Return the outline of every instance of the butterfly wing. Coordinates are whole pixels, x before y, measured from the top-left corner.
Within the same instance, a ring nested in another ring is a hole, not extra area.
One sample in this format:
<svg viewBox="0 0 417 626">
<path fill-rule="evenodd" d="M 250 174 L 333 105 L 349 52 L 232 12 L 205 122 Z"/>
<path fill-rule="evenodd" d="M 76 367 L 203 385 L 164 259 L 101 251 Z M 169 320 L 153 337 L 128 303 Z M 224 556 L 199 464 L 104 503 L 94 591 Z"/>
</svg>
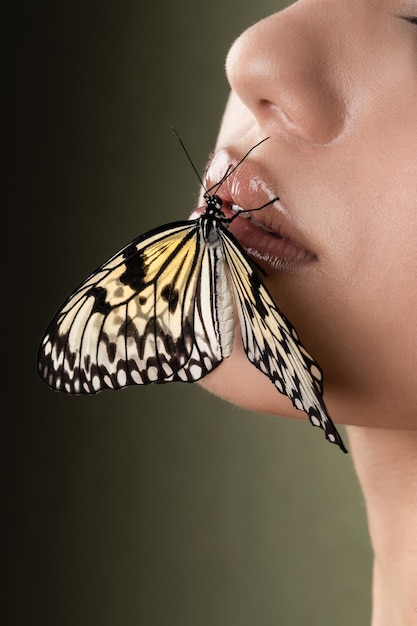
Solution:
<svg viewBox="0 0 417 626">
<path fill-rule="evenodd" d="M 226 261 L 230 274 L 239 318 L 244 349 L 249 360 L 263 373 L 269 378 L 281 393 L 288 396 L 296 408 L 306 412 L 312 424 L 323 429 L 328 440 L 339 445 L 343 452 L 347 451 L 337 430 L 328 414 L 322 397 L 323 391 L 322 374 L 321 369 L 304 348 L 294 328 L 274 303 L 255 266 L 230 232 L 223 228 L 221 232 Z"/>
<path fill-rule="evenodd" d="M 117 389 L 132 384 L 164 383 L 174 381 L 195 382 L 212 370 L 231 352 L 233 335 L 233 304 L 225 268 L 227 264 L 240 321 L 243 343 L 248 359 L 273 382 L 279 391 L 289 397 L 296 408 L 306 411 L 312 424 L 323 428 L 327 439 L 346 449 L 324 405 L 321 370 L 302 345 L 293 327 L 276 306 L 253 264 L 232 235 L 216 220 L 212 221 L 208 240 L 202 218 L 191 221 L 177 222 L 151 231 L 132 242 L 89 276 L 70 296 L 49 325 L 39 350 L 38 361 L 39 373 L 46 383 L 54 389 L 71 393 L 95 393 L 107 387 Z"/>
<path fill-rule="evenodd" d="M 173 223 L 151 231 L 132 242 L 89 276 L 70 296 L 49 325 L 39 350 L 38 366 L 41 377 L 52 388 L 70 393 L 95 393 L 106 387 L 116 389 L 132 384 L 162 383 L 176 380 L 190 382 L 197 380 L 216 367 L 230 351 L 231 338 L 225 336 L 224 329 L 218 318 L 222 306 L 217 295 L 218 288 L 219 264 L 224 264 L 221 244 L 206 247 L 201 235 L 200 220 Z"/>
</svg>

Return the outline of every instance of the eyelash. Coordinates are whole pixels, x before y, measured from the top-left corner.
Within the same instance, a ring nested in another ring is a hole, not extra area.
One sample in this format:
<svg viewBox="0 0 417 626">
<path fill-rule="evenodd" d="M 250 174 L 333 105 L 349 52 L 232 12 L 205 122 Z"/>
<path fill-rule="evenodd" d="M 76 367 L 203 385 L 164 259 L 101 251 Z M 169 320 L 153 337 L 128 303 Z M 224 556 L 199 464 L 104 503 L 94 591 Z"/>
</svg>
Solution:
<svg viewBox="0 0 417 626">
<path fill-rule="evenodd" d="M 417 25 L 417 17 L 404 17 L 405 20 L 413 24 Z"/>
</svg>

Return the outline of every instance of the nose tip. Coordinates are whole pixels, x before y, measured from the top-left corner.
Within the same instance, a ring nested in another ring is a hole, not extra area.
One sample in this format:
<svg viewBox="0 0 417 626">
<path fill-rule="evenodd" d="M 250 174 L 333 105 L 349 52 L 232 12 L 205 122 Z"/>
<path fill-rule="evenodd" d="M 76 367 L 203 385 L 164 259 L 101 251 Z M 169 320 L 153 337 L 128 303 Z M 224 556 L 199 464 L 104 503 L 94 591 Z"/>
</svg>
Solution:
<svg viewBox="0 0 417 626">
<path fill-rule="evenodd" d="M 332 70 L 332 51 L 328 41 L 324 41 L 319 28 L 315 30 L 302 20 L 293 20 L 290 9 L 265 19 L 251 27 L 238 38 L 230 49 L 226 63 L 226 71 L 230 85 L 267 133 L 277 132 L 299 140 L 319 144 L 327 144 L 336 139 L 342 132 L 346 122 L 347 114 L 346 100 L 338 77 Z"/>
</svg>

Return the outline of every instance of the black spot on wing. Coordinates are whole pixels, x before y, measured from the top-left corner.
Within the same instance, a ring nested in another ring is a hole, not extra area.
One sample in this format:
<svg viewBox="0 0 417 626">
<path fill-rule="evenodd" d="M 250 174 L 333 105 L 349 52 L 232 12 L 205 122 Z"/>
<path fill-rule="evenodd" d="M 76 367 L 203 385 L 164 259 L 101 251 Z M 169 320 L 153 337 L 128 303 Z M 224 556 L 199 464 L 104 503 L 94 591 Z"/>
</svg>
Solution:
<svg viewBox="0 0 417 626">
<path fill-rule="evenodd" d="M 265 305 L 264 301 L 261 296 L 261 289 L 265 287 L 260 277 L 256 272 L 252 271 L 249 277 L 251 290 L 251 294 L 255 301 L 255 307 L 257 314 L 261 315 L 263 319 L 268 316 L 268 311 Z M 254 314 L 252 310 L 249 314 L 253 318 Z"/>
<path fill-rule="evenodd" d="M 125 285 L 129 286 L 134 291 L 140 292 L 144 288 L 145 284 L 144 280 L 146 275 L 146 266 L 143 254 L 138 252 L 135 246 L 130 246 L 124 251 L 125 261 L 125 271 L 120 277 L 120 281 Z"/>
<path fill-rule="evenodd" d="M 102 287 L 91 287 L 86 293 L 87 297 L 94 297 L 94 304 L 91 313 L 99 313 L 105 315 L 107 315 L 112 309 L 111 305 L 106 301 L 107 291 Z"/>
<path fill-rule="evenodd" d="M 101 340 L 104 344 L 106 346 L 106 350 L 108 358 L 110 363 L 112 363 L 115 361 L 116 353 L 116 349 L 117 347 L 115 342 L 111 340 L 107 333 L 102 333 L 101 336 Z"/>
<path fill-rule="evenodd" d="M 167 284 L 161 291 L 161 298 L 168 303 L 169 311 L 174 314 L 178 304 L 179 294 L 178 290 L 174 288 L 171 284 Z"/>
</svg>

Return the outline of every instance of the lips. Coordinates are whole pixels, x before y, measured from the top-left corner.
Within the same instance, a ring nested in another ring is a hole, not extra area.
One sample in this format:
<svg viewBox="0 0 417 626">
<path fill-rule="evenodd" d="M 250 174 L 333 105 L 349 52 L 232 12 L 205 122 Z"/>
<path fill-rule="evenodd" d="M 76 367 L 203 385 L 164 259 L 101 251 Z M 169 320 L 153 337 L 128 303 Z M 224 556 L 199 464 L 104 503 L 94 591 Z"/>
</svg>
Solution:
<svg viewBox="0 0 417 626">
<path fill-rule="evenodd" d="M 295 217 L 291 214 L 279 199 L 258 211 L 242 213 L 242 216 L 235 217 L 231 223 L 229 229 L 249 254 L 257 260 L 278 269 L 288 270 L 313 263 L 317 259 Z M 230 170 L 239 163 L 239 158 L 230 151 L 223 149 L 216 153 L 209 165 L 206 178 L 206 186 L 210 193 L 215 193 L 222 198 L 224 214 L 229 217 L 243 210 L 256 209 L 279 195 L 279 190 L 272 188 L 259 166 L 250 157 L 244 160 L 218 188 L 218 182 L 229 168 Z"/>
</svg>

